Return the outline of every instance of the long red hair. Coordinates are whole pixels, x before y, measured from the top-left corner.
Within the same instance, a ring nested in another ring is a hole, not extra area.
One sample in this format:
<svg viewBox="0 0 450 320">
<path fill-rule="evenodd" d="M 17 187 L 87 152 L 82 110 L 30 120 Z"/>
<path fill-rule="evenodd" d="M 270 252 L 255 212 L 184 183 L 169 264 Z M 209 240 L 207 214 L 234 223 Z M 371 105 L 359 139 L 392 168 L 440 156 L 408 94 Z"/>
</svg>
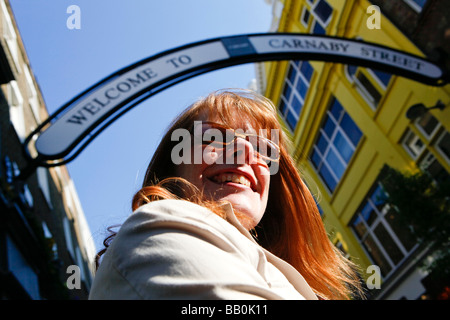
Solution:
<svg viewBox="0 0 450 320">
<path fill-rule="evenodd" d="M 207 207 L 219 215 L 223 214 L 218 204 L 204 198 L 199 190 L 183 179 L 174 177 L 175 165 L 171 160 L 171 151 L 176 142 L 171 141 L 171 132 L 178 128 L 189 129 L 200 116 L 205 114 L 213 116 L 232 128 L 236 126 L 235 114 L 240 114 L 240 119 L 250 121 L 254 130 L 265 129 L 269 132 L 276 128 L 279 133 L 280 158 L 278 172 L 271 177 L 267 207 L 263 218 L 255 229 L 260 245 L 289 263 L 299 271 L 316 294 L 325 299 L 348 299 L 354 292 L 359 292 L 359 281 L 353 266 L 330 241 L 326 232 L 314 198 L 304 182 L 289 152 L 289 144 L 278 121 L 276 108 L 270 100 L 256 93 L 244 90 L 222 90 L 213 93 L 191 105 L 174 121 L 159 145 L 147 169 L 142 188 L 135 195 L 132 202 L 133 211 L 143 204 L 160 199 L 184 199 Z"/>
</svg>

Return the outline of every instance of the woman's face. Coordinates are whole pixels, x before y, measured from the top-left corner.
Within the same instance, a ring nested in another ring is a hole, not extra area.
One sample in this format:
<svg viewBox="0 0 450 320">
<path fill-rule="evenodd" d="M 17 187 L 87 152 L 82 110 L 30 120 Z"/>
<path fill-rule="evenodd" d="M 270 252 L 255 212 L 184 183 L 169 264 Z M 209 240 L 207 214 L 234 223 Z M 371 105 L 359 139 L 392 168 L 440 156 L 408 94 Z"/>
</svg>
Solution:
<svg viewBox="0 0 450 320">
<path fill-rule="evenodd" d="M 250 229 L 254 228 L 259 222 L 263 216 L 267 204 L 270 180 L 270 175 L 269 168 L 265 161 L 259 158 L 250 142 L 242 138 L 237 137 L 234 141 L 234 148 L 228 148 L 220 147 L 210 144 L 204 144 L 195 138 L 192 150 L 192 159 L 195 153 L 202 155 L 201 161 L 193 161 L 189 164 L 182 163 L 176 167 L 177 175 L 189 181 L 214 200 L 222 200 L 230 202 L 234 209 L 245 215 L 249 219 L 244 221 L 242 218 L 241 222 L 245 228 Z M 250 125 L 246 124 L 238 128 L 232 129 L 240 129 L 244 132 L 254 131 Z M 208 119 L 207 121 L 212 121 L 218 123 L 221 121 Z M 206 119 L 199 119 L 199 121 L 206 121 Z M 198 132 L 194 135 L 198 138 Z"/>
</svg>

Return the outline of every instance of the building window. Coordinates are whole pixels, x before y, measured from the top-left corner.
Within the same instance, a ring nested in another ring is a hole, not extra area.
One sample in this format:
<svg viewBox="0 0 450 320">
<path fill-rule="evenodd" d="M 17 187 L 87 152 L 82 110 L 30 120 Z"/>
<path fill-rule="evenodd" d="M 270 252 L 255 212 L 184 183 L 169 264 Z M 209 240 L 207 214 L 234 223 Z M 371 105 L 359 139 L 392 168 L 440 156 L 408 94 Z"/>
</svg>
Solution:
<svg viewBox="0 0 450 320">
<path fill-rule="evenodd" d="M 318 173 L 329 190 L 333 192 L 343 175 L 347 166 L 351 159 L 362 136 L 362 133 L 355 123 L 344 109 L 337 99 L 333 97 L 329 110 L 328 110 L 311 154 L 311 161 Z"/>
<path fill-rule="evenodd" d="M 307 61 L 291 61 L 288 68 L 288 71 L 284 86 L 283 92 L 281 96 L 280 108 L 279 109 L 281 115 L 285 120 L 290 129 L 294 131 L 297 123 L 307 95 L 311 80 L 314 70 L 311 64 Z"/>
<path fill-rule="evenodd" d="M 55 242 L 54 238 L 47 225 L 45 222 L 42 222 L 42 227 L 45 239 L 46 240 L 48 245 L 51 249 L 52 255 L 52 259 L 54 260 L 58 259 L 58 253 L 56 241 Z"/>
<path fill-rule="evenodd" d="M 2 17 L 3 23 L 2 27 L 3 31 L 3 36 L 6 41 L 8 50 L 14 62 L 15 67 L 17 72 L 21 71 L 19 64 L 19 49 L 17 41 L 17 37 L 15 31 L 11 18 L 5 4 L 3 0 L 1 2 Z"/>
<path fill-rule="evenodd" d="M 436 145 L 436 149 L 444 156 L 448 163 L 450 163 L 450 135 L 448 131 L 444 131 L 438 139 Z"/>
<path fill-rule="evenodd" d="M 24 68 L 23 66 L 26 82 L 26 88 L 27 96 L 29 104 L 37 124 L 41 122 L 39 110 L 39 105 L 37 93 L 31 74 L 28 67 L 24 63 Z"/>
<path fill-rule="evenodd" d="M 64 217 L 63 220 L 63 224 L 64 234 L 66 242 L 67 249 L 70 254 L 72 259 L 75 261 L 75 256 L 73 240 L 72 233 L 72 229 L 70 220 L 66 217 Z"/>
<path fill-rule="evenodd" d="M 356 89 L 368 104 L 368 105 L 374 109 L 378 106 L 390 82 L 392 75 L 387 73 L 372 69 L 359 67 L 352 65 L 346 65 L 346 74 L 350 82 L 355 84 Z"/>
<path fill-rule="evenodd" d="M 315 20 L 313 25 L 312 32 L 314 34 L 321 35 L 325 35 L 326 33 L 326 32 L 325 28 L 320 25 L 321 24 L 316 21 L 318 20 Z"/>
<path fill-rule="evenodd" d="M 22 202 L 22 204 L 29 208 L 33 208 L 34 202 L 34 200 L 30 190 L 27 184 L 24 184 L 20 191 L 19 196 Z"/>
<path fill-rule="evenodd" d="M 7 95 L 6 95 L 9 106 L 10 120 L 21 142 L 25 140 L 26 136 L 26 132 L 23 107 L 24 103 L 22 96 L 16 81 L 14 80 L 9 82 L 6 86 L 7 86 Z"/>
<path fill-rule="evenodd" d="M 38 181 L 39 186 L 50 209 L 54 208 L 53 207 L 51 199 L 51 195 L 50 190 L 48 179 L 48 169 L 43 167 L 39 167 L 36 169 L 36 173 Z"/>
<path fill-rule="evenodd" d="M 76 262 L 78 267 L 80 268 L 81 278 L 82 281 L 86 282 L 86 273 L 84 260 L 81 252 L 80 248 L 77 246 L 75 250 L 76 254 Z"/>
<path fill-rule="evenodd" d="M 419 13 L 422 11 L 426 4 L 427 0 L 404 0 L 408 5 L 418 13 Z"/>
<path fill-rule="evenodd" d="M 332 6 L 325 0 L 310 0 L 306 2 L 310 5 L 310 10 L 306 7 L 304 7 L 301 17 L 301 21 L 304 27 L 308 28 L 309 21 L 312 20 L 310 32 L 314 34 L 322 35 L 326 34 L 326 29 L 331 21 L 333 10 Z"/>
<path fill-rule="evenodd" d="M 382 185 L 377 182 L 361 205 L 350 223 L 351 228 L 373 262 L 380 267 L 381 273 L 384 278 L 394 271 L 411 253 L 416 247 L 416 243 L 409 228 L 403 224 L 399 223 L 397 210 L 386 203 L 387 195 L 383 189 Z"/>
<path fill-rule="evenodd" d="M 381 99 L 382 95 L 364 74 L 365 73 L 358 73 L 355 79 L 361 89 L 363 90 L 363 94 L 369 99 L 371 105 L 376 106 L 378 105 Z"/>
<path fill-rule="evenodd" d="M 324 25 L 322 26 L 327 26 L 331 19 L 333 8 L 324 0 L 320 0 L 316 2 L 316 3 L 313 7 L 313 13 L 318 20 Z"/>
<path fill-rule="evenodd" d="M 417 159 L 422 153 L 425 149 L 426 147 L 424 143 L 417 134 L 414 133 L 411 129 L 407 129 L 402 144 L 405 149 L 410 155 L 413 159 Z"/>
<path fill-rule="evenodd" d="M 41 299 L 39 287 L 39 282 L 37 273 L 35 272 L 14 242 L 7 234 L 6 236 L 7 263 L 8 268 L 11 273 L 17 280 L 20 283 L 22 287 L 32 299 L 37 300 Z"/>
<path fill-rule="evenodd" d="M 311 14 L 307 7 L 305 6 L 304 6 L 302 11 L 301 18 L 301 20 L 300 18 L 302 24 L 306 29 L 308 28 L 311 15 Z"/>
<path fill-rule="evenodd" d="M 442 159 L 447 165 L 450 164 L 450 134 L 434 116 L 429 112 L 418 118 L 414 123 L 414 125 L 406 129 L 405 133 L 401 141 L 403 147 L 414 160 L 422 161 L 425 154 L 426 156 L 425 149 L 430 152 L 434 151 L 442 157 Z"/>
<path fill-rule="evenodd" d="M 431 139 L 439 128 L 439 121 L 430 113 L 426 113 L 416 121 L 416 125 L 417 127 L 422 133 L 426 138 Z"/>
<path fill-rule="evenodd" d="M 423 171 L 428 173 L 438 185 L 446 181 L 450 180 L 450 176 L 448 172 L 447 171 L 430 151 L 426 151 L 426 152 L 423 158 L 419 163 L 419 168 Z"/>
</svg>

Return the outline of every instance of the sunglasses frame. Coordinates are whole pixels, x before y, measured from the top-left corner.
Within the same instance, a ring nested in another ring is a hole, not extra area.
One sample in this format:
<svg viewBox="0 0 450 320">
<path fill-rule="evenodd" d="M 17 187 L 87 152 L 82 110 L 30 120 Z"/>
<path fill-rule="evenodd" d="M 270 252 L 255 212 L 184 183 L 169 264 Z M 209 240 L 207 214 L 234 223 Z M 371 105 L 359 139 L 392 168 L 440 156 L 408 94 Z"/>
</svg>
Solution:
<svg viewBox="0 0 450 320">
<path fill-rule="evenodd" d="M 233 133 L 233 139 L 230 141 L 219 142 L 213 141 L 206 141 L 212 145 L 216 144 L 220 147 L 224 147 L 229 145 L 235 142 L 237 138 L 241 138 L 245 140 L 250 142 L 246 137 L 255 137 L 262 140 L 266 142 L 270 149 L 276 150 L 277 158 L 273 158 L 268 156 L 262 155 L 258 150 L 257 146 L 253 146 L 255 153 L 260 157 L 271 162 L 278 162 L 280 158 L 281 151 L 279 146 L 271 140 L 262 136 L 256 134 L 248 133 L 242 133 L 236 132 L 236 130 L 232 128 L 227 127 L 221 124 L 209 121 L 201 121 L 201 123 L 194 124 L 192 128 L 192 132 L 195 136 L 195 130 L 198 125 L 202 126 L 202 137 L 201 135 L 202 142 L 204 141 L 203 134 L 209 129 L 222 129 L 226 131 L 229 131 Z M 210 125 L 210 128 L 203 130 L 203 125 Z M 225 138 L 229 136 L 225 134 Z"/>
</svg>

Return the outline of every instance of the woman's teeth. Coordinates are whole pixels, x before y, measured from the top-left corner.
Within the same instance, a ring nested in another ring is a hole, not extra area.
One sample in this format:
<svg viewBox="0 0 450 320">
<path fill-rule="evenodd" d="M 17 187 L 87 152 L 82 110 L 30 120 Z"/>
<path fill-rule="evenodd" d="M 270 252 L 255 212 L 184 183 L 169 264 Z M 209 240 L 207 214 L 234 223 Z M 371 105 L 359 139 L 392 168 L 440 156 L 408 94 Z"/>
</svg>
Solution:
<svg viewBox="0 0 450 320">
<path fill-rule="evenodd" d="M 237 174 L 223 173 L 212 177 L 212 180 L 219 183 L 231 182 L 241 184 L 246 186 L 249 187 L 251 186 L 251 182 L 244 176 Z"/>
</svg>

